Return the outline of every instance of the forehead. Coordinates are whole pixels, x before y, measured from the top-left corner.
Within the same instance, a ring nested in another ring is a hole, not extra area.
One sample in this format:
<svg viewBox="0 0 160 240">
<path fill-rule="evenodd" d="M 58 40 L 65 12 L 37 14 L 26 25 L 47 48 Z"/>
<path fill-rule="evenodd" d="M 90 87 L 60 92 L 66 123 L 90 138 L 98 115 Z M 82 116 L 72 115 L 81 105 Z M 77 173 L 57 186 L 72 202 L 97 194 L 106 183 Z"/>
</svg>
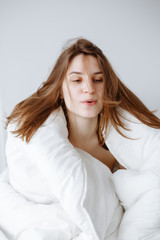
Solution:
<svg viewBox="0 0 160 240">
<path fill-rule="evenodd" d="M 71 61 L 68 67 L 68 69 L 67 73 L 69 73 L 73 71 L 79 72 L 83 72 L 87 71 L 92 72 L 97 72 L 101 70 L 100 66 L 98 62 L 97 58 L 91 55 L 88 55 L 80 54 L 76 56 L 71 60 Z"/>
</svg>

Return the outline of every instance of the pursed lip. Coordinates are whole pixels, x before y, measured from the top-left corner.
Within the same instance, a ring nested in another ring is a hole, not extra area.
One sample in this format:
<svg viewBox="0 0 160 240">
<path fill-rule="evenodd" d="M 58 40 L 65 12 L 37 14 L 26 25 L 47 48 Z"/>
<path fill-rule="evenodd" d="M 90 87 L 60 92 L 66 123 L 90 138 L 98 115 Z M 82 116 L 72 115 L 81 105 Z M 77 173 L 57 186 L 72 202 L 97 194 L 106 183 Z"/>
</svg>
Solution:
<svg viewBox="0 0 160 240">
<path fill-rule="evenodd" d="M 91 103 L 95 102 L 96 104 L 97 100 L 95 99 L 87 99 L 80 102 L 85 103 Z"/>
<path fill-rule="evenodd" d="M 83 104 L 89 107 L 95 106 L 97 104 L 97 100 L 93 99 L 87 99 L 83 101 L 80 102 Z"/>
</svg>

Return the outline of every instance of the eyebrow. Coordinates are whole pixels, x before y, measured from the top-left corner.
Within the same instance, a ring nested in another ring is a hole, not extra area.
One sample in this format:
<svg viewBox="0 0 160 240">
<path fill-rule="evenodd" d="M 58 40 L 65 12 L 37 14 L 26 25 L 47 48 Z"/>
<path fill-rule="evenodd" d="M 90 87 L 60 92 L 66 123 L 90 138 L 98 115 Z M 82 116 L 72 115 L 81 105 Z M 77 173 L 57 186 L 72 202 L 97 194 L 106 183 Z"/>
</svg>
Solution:
<svg viewBox="0 0 160 240">
<path fill-rule="evenodd" d="M 83 75 L 83 73 L 81 72 L 74 71 L 68 74 L 69 75 L 76 74 Z M 96 72 L 94 72 L 93 75 L 103 74 L 102 73 L 101 71 L 100 71 Z"/>
</svg>

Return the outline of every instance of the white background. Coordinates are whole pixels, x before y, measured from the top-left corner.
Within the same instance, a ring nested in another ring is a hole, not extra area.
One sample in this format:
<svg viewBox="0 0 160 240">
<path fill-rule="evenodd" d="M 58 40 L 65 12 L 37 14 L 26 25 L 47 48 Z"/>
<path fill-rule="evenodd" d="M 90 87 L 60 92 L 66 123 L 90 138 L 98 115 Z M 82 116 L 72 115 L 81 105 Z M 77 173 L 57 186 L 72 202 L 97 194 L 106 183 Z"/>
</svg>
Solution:
<svg viewBox="0 0 160 240">
<path fill-rule="evenodd" d="M 46 80 L 55 62 L 61 51 L 63 45 L 68 39 L 81 36 L 87 38 L 92 41 L 100 47 L 108 58 L 121 80 L 152 110 L 158 109 L 156 114 L 160 117 L 160 11 L 160 0 L 0 0 L 0 171 L 4 168 L 5 164 L 4 146 L 5 138 L 4 124 L 5 118 L 17 103 L 36 91 L 41 83 Z"/>
</svg>

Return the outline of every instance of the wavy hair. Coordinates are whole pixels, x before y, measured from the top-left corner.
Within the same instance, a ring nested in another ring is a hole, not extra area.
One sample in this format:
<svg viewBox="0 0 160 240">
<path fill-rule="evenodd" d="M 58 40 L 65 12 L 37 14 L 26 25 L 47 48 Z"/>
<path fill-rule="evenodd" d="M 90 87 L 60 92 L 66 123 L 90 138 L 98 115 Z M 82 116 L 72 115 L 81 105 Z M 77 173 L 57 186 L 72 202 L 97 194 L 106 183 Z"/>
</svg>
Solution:
<svg viewBox="0 0 160 240">
<path fill-rule="evenodd" d="M 109 120 L 111 123 L 120 134 L 124 136 L 120 131 L 119 127 L 126 129 L 122 121 L 118 112 L 118 106 L 128 111 L 143 123 L 153 128 L 160 128 L 160 119 L 153 114 L 140 100 L 140 99 L 123 84 L 114 71 L 110 63 L 99 47 L 87 40 L 82 38 L 78 38 L 70 45 L 64 48 L 48 78 L 36 92 L 26 99 L 17 104 L 10 115 L 7 118 L 6 126 L 11 123 L 15 122 L 17 125 L 17 129 L 12 132 L 27 142 L 29 142 L 33 135 L 44 122 L 52 112 L 62 106 L 66 114 L 65 107 L 61 100 L 61 87 L 69 65 L 72 59 L 79 54 L 90 55 L 96 57 L 101 68 L 105 82 L 104 106 L 102 111 L 99 116 L 99 123 L 97 131 L 99 141 L 102 145 L 104 143 L 103 136 L 104 129 L 107 129 Z"/>
</svg>

